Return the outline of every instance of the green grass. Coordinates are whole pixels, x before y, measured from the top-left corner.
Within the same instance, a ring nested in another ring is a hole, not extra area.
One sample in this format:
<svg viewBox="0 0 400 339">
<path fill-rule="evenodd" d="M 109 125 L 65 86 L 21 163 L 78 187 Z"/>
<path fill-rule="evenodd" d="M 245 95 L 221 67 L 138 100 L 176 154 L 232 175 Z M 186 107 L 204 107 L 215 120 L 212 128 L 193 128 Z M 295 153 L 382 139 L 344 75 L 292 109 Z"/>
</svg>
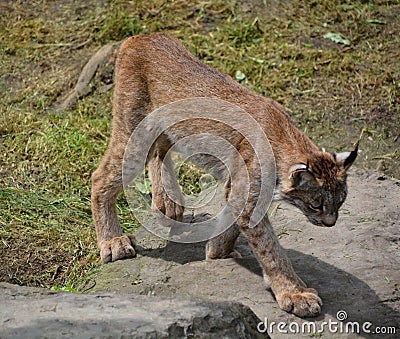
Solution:
<svg viewBox="0 0 400 339">
<path fill-rule="evenodd" d="M 78 101 L 77 106 L 61 115 L 54 112 L 55 105 L 74 85 L 84 64 L 97 49 L 111 41 L 118 41 L 133 34 L 161 32 L 179 37 L 189 49 L 204 62 L 234 77 L 237 72 L 241 72 L 240 82 L 258 93 L 274 98 L 285 106 L 297 123 L 319 146 L 331 151 L 349 149 L 364 128 L 365 131 L 357 166 L 370 169 L 378 168 L 390 176 L 399 177 L 400 55 L 400 6 L 397 1 L 282 1 L 270 7 L 259 5 L 251 13 L 243 12 L 243 8 L 229 1 L 107 1 L 35 1 L 11 2 L 0 6 L 0 88 L 2 95 L 0 106 L 0 267 L 0 280 L 29 285 L 77 289 L 98 262 L 94 229 L 90 211 L 90 177 L 106 148 L 111 126 L 111 92 L 100 93 L 97 88 L 112 81 L 112 73 L 95 77 L 93 94 Z M 186 163 L 180 179 L 186 193 L 198 193 L 198 172 Z M 138 226 L 122 196 L 118 201 L 121 223 L 127 231 Z M 329 32 L 340 33 L 351 42 L 349 47 L 322 37 Z"/>
</svg>

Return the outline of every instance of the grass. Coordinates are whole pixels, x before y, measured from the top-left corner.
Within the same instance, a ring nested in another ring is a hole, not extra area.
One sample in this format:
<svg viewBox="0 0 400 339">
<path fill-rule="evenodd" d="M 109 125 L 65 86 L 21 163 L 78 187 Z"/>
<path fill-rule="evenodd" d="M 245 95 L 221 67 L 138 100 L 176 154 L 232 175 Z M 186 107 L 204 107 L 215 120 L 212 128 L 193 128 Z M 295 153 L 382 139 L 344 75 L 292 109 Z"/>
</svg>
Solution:
<svg viewBox="0 0 400 339">
<path fill-rule="evenodd" d="M 247 6 L 228 1 L 117 1 L 36 0 L 0 3 L 0 89 L 2 93 L 0 112 L 0 280 L 35 286 L 67 286 L 76 289 L 99 262 L 90 210 L 90 177 L 106 148 L 110 131 L 111 93 L 95 91 L 79 101 L 76 107 L 62 115 L 54 113 L 54 106 L 72 87 L 85 63 L 103 44 L 121 40 L 133 34 L 161 32 L 179 37 L 192 52 L 209 65 L 235 77 L 244 85 L 261 94 L 275 99 L 284 105 L 293 116 L 296 122 L 319 146 L 331 151 L 349 149 L 363 128 L 365 132 L 357 165 L 369 169 L 378 169 L 390 176 L 399 178 L 400 56 L 400 6 L 397 1 L 286 1 L 254 6 L 250 13 Z M 198 193 L 197 174 L 190 165 L 184 165 L 181 180 L 185 191 Z M 122 196 L 117 202 L 122 226 L 128 231 L 138 226 Z M 349 46 L 324 38 L 327 33 L 339 33 L 350 42 Z M 112 82 L 112 71 L 95 79 L 95 87 Z"/>
</svg>

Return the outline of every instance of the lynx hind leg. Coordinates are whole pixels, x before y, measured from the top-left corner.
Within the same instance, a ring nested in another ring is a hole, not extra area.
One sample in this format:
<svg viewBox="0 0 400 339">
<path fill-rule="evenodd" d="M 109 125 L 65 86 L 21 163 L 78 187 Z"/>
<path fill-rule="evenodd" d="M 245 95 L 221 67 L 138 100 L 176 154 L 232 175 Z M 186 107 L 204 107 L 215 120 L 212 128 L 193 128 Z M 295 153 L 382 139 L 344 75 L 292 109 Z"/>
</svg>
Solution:
<svg viewBox="0 0 400 339">
<path fill-rule="evenodd" d="M 117 142 L 112 136 L 109 147 L 98 168 L 92 175 L 92 183 L 91 206 L 94 220 L 101 260 L 105 263 L 135 256 L 135 241 L 133 236 L 127 236 L 123 234 L 117 218 L 116 203 L 116 199 L 122 188 L 122 160 L 126 143 L 121 143 L 120 138 Z"/>
<path fill-rule="evenodd" d="M 234 249 L 236 240 L 240 233 L 240 230 L 237 224 L 234 224 L 221 234 L 209 240 L 206 246 L 206 259 L 213 259 L 236 258 L 241 258 L 240 253 Z"/>
<path fill-rule="evenodd" d="M 161 150 L 155 149 L 149 158 L 148 163 L 149 174 L 152 185 L 152 209 L 155 211 L 159 211 L 169 218 L 178 221 L 182 221 L 184 210 L 184 199 L 173 168 L 173 164 L 169 154 L 162 154 Z"/>
</svg>

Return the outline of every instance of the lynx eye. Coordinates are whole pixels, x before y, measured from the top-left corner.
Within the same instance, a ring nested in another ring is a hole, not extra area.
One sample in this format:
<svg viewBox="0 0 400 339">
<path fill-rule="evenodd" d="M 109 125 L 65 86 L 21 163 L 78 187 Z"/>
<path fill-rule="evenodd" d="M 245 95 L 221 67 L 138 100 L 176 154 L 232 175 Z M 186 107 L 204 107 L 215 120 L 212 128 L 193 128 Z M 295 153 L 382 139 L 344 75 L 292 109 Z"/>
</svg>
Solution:
<svg viewBox="0 0 400 339">
<path fill-rule="evenodd" d="M 313 210 L 318 211 L 322 211 L 323 209 L 323 205 L 322 203 L 320 204 L 310 204 L 309 207 Z"/>
</svg>

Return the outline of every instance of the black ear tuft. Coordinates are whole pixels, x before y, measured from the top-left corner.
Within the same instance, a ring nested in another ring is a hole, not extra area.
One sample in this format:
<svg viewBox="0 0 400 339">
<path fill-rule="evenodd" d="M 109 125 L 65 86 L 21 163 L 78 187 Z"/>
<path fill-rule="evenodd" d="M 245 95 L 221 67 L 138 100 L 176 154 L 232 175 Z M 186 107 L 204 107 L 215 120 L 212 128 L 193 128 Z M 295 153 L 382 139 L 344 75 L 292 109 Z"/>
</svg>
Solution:
<svg viewBox="0 0 400 339">
<path fill-rule="evenodd" d="M 335 154 L 334 158 L 335 158 L 337 164 L 343 171 L 347 171 L 351 166 L 357 158 L 358 152 L 359 140 L 355 145 L 355 147 L 353 151 L 349 152 L 344 152 Z"/>
<path fill-rule="evenodd" d="M 343 163 L 344 168 L 347 168 L 351 166 L 356 159 L 358 154 L 358 151 L 359 141 L 358 141 L 355 146 L 355 149 L 352 151 L 351 151 L 349 156 L 345 159 L 344 164 Z"/>
</svg>

